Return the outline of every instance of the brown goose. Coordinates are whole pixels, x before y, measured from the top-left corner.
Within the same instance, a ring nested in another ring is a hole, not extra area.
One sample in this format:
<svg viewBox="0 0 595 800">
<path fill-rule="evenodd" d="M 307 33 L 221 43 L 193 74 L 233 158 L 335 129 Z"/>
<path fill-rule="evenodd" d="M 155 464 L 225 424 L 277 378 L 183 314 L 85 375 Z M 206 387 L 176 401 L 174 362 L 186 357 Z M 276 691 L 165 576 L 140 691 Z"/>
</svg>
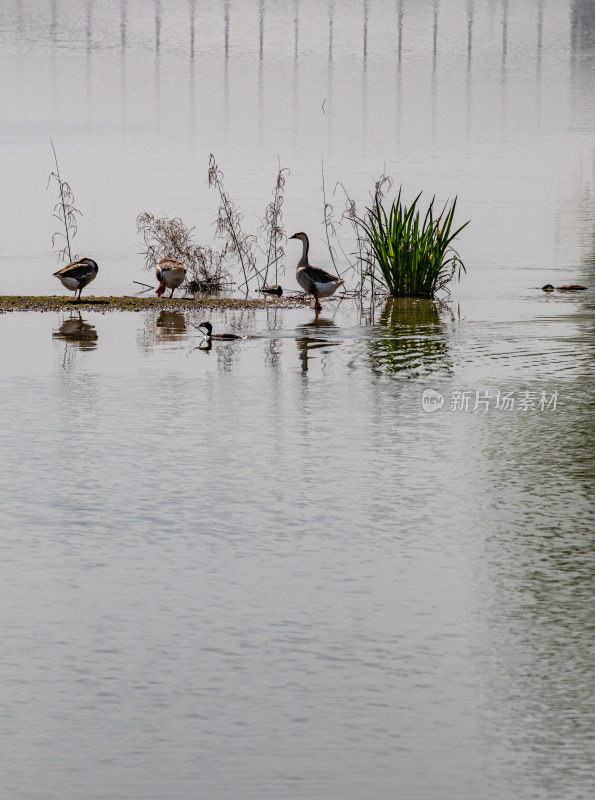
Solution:
<svg viewBox="0 0 595 800">
<path fill-rule="evenodd" d="M 172 257 L 168 257 L 160 260 L 155 267 L 156 276 L 160 283 L 155 293 L 161 297 L 164 292 L 166 287 L 171 289 L 170 299 L 173 296 L 174 290 L 180 286 L 184 281 L 186 277 L 186 267 L 178 260 Z"/>
<path fill-rule="evenodd" d="M 98 271 L 98 265 L 94 260 L 85 257 L 70 263 L 52 275 L 56 277 L 60 280 L 64 287 L 74 292 L 78 291 L 79 295 L 76 299 L 80 300 L 82 289 L 97 277 Z"/>
<path fill-rule="evenodd" d="M 302 256 L 299 261 L 296 270 L 296 279 L 299 284 L 306 292 L 314 297 L 316 303 L 310 307 L 316 310 L 321 310 L 321 306 L 318 298 L 331 296 L 345 281 L 319 268 L 310 265 L 308 260 L 309 242 L 307 235 L 303 232 L 299 232 L 288 238 L 302 240 L 303 248 Z"/>
</svg>

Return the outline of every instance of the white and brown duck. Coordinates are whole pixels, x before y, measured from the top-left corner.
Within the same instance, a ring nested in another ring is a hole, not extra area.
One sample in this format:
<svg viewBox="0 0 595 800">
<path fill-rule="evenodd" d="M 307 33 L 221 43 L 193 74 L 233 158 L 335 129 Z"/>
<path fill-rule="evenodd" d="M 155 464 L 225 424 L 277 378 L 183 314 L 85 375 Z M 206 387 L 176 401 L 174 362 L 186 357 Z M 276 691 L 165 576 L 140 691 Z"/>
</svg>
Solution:
<svg viewBox="0 0 595 800">
<path fill-rule="evenodd" d="M 160 260 L 155 266 L 155 270 L 159 285 L 155 293 L 161 297 L 167 287 L 171 290 L 170 299 L 174 292 L 184 281 L 186 277 L 186 267 L 178 260 L 172 257 L 167 257 Z"/>
<path fill-rule="evenodd" d="M 98 271 L 98 264 L 92 259 L 85 257 L 75 261 L 71 262 L 64 267 L 53 274 L 53 276 L 58 278 L 65 288 L 75 292 L 78 291 L 78 300 L 81 300 L 81 292 L 83 288 L 96 278 Z"/>
<path fill-rule="evenodd" d="M 310 264 L 308 260 L 309 242 L 307 235 L 303 232 L 299 232 L 288 238 L 301 240 L 303 247 L 303 252 L 296 269 L 296 280 L 303 290 L 314 297 L 315 303 L 312 308 L 316 310 L 321 310 L 321 306 L 319 300 L 322 297 L 330 297 L 340 286 L 344 284 L 344 280 Z"/>
</svg>

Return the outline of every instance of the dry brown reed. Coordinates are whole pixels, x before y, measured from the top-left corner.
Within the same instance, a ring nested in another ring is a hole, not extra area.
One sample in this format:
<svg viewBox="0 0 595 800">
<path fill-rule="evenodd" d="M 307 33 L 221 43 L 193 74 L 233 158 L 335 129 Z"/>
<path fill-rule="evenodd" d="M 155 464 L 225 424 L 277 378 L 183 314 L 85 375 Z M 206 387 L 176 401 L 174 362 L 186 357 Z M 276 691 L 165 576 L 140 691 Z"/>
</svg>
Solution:
<svg viewBox="0 0 595 800">
<path fill-rule="evenodd" d="M 190 291 L 211 291 L 223 288 L 230 276 L 225 264 L 226 253 L 195 243 L 193 235 L 194 227 L 188 228 L 181 218 L 156 217 L 147 211 L 137 216 L 137 232 L 141 235 L 144 247 L 141 253 L 144 257 L 146 270 L 153 269 L 162 258 L 175 258 L 182 262 L 188 270 L 186 288 Z"/>
<path fill-rule="evenodd" d="M 244 283 L 240 286 L 245 286 L 247 291 L 250 278 L 259 276 L 256 266 L 255 248 L 256 244 L 256 236 L 243 232 L 242 227 L 243 215 L 239 212 L 224 187 L 223 181 L 224 175 L 217 164 L 212 153 L 209 158 L 208 179 L 209 187 L 214 187 L 218 192 L 220 200 L 217 217 L 215 222 L 217 236 L 225 241 L 223 252 L 227 258 L 234 257 L 239 261 L 244 277 Z"/>
<path fill-rule="evenodd" d="M 224 175 L 212 153 L 209 160 L 208 179 L 209 185 L 217 190 L 220 200 L 216 222 L 216 235 L 225 242 L 224 251 L 228 260 L 234 259 L 240 265 L 244 280 L 238 287 L 248 292 L 250 281 L 255 280 L 260 292 L 268 288 L 269 273 L 274 267 L 275 273 L 275 284 L 277 284 L 282 259 L 285 254 L 284 243 L 287 239 L 283 223 L 283 208 L 286 178 L 290 171 L 279 164 L 271 202 L 267 205 L 256 236 L 243 230 L 243 215 L 237 208 L 225 189 L 223 181 Z M 259 267 L 258 252 L 263 256 L 264 264 Z"/>
<path fill-rule="evenodd" d="M 268 279 L 269 269 L 274 266 L 275 272 L 275 284 L 277 286 L 280 263 L 285 254 L 284 243 L 287 239 L 284 228 L 282 208 L 284 201 L 284 194 L 286 179 L 286 173 L 290 174 L 289 168 L 281 168 L 280 162 L 273 193 L 273 199 L 265 209 L 265 214 L 258 232 L 265 240 L 265 246 L 261 249 L 266 258 L 263 280 L 264 284 L 263 288 L 268 287 Z"/>
<path fill-rule="evenodd" d="M 48 178 L 48 186 L 53 179 L 57 184 L 59 192 L 58 201 L 54 207 L 52 215 L 61 222 L 64 228 L 64 232 L 58 231 L 52 234 L 52 247 L 55 246 L 56 238 L 61 237 L 65 242 L 64 247 L 58 251 L 58 261 L 65 261 L 72 262 L 77 256 L 72 254 L 72 241 L 78 230 L 76 215 L 82 216 L 82 212 L 74 206 L 74 196 L 71 186 L 61 176 L 56 151 L 52 139 L 50 138 L 51 145 L 54 155 L 56 170 L 51 172 Z"/>
</svg>

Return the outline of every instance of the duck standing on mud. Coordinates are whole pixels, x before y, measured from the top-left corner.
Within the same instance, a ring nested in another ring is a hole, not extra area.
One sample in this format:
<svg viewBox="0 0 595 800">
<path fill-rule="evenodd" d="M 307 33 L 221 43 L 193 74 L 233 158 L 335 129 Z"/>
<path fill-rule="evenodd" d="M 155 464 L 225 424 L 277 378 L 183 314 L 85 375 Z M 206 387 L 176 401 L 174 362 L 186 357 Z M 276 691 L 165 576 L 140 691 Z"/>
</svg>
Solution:
<svg viewBox="0 0 595 800">
<path fill-rule="evenodd" d="M 98 264 L 92 259 L 85 257 L 75 261 L 71 262 L 64 267 L 53 274 L 53 276 L 58 278 L 66 289 L 79 293 L 77 300 L 81 300 L 81 292 L 83 288 L 96 278 L 98 271 Z"/>
<path fill-rule="evenodd" d="M 299 232 L 288 238 L 301 240 L 304 248 L 296 269 L 296 279 L 298 283 L 306 292 L 314 297 L 315 303 L 311 308 L 318 311 L 322 308 L 319 301 L 319 297 L 330 297 L 340 286 L 344 284 L 344 280 L 332 275 L 324 270 L 310 265 L 308 260 L 309 242 L 307 235 L 303 232 Z"/>
<path fill-rule="evenodd" d="M 170 299 L 174 292 L 184 281 L 186 277 L 186 267 L 178 260 L 172 257 L 168 257 L 160 260 L 155 267 L 156 274 L 159 284 L 156 293 L 161 298 L 166 288 L 171 289 Z"/>
</svg>

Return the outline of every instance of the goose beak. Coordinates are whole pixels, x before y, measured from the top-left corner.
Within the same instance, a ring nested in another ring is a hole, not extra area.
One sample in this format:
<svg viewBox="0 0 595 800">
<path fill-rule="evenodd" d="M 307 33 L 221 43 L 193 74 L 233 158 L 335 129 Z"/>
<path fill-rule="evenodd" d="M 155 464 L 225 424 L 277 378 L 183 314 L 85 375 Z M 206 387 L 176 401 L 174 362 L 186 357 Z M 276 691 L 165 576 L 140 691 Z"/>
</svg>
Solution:
<svg viewBox="0 0 595 800">
<path fill-rule="evenodd" d="M 293 235 L 288 238 L 290 239 L 295 239 L 298 237 L 295 235 Z"/>
</svg>

